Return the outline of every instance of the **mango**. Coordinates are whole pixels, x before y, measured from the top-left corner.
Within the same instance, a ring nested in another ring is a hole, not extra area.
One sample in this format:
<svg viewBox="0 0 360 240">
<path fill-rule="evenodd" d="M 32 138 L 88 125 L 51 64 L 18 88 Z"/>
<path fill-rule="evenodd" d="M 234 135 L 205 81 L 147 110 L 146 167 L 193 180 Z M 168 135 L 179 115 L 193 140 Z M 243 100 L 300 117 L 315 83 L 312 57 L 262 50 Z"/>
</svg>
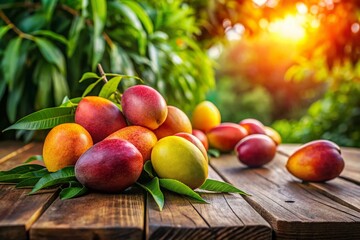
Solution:
<svg viewBox="0 0 360 240">
<path fill-rule="evenodd" d="M 210 147 L 215 148 L 223 152 L 227 152 L 232 151 L 237 143 L 246 136 L 247 136 L 247 132 L 246 129 L 239 125 L 234 123 L 221 123 L 221 124 L 215 127 L 208 131 L 206 135 L 209 142 Z"/>
<path fill-rule="evenodd" d="M 142 155 L 144 163 L 148 160 L 150 160 L 152 148 L 153 148 L 157 141 L 157 138 L 155 134 L 150 130 L 144 127 L 138 126 L 127 126 L 113 133 L 106 138 L 107 139 L 121 139 L 126 140 L 133 144 L 140 152 Z"/>
<path fill-rule="evenodd" d="M 120 192 L 126 189 L 135 183 L 141 174 L 143 166 L 143 159 L 141 154 L 135 146 L 126 140 L 118 139 L 106 139 L 96 144 L 83 154 L 76 163 L 75 168 L 75 175 L 79 182 L 91 189 L 103 192 L 112 193 Z"/>
<path fill-rule="evenodd" d="M 153 130 L 159 127 L 165 120 L 167 116 L 168 112 L 167 104 L 165 100 L 159 92 L 152 88 L 148 86 L 142 85 L 137 85 L 129 88 L 125 90 L 122 96 L 121 104 L 123 112 L 127 120 L 133 125 L 137 125 L 149 128 L 149 129 Z"/>
<path fill-rule="evenodd" d="M 202 143 L 204 146 L 206 150 L 206 152 L 209 148 L 209 145 L 208 140 L 204 132 L 200 130 L 196 129 L 193 129 L 192 131 L 192 135 L 193 135 L 199 139 Z"/>
<path fill-rule="evenodd" d="M 198 129 L 206 133 L 208 131 L 221 123 L 221 115 L 219 110 L 212 102 L 208 101 L 204 101 L 197 104 L 192 113 L 192 125 L 194 129 Z"/>
<path fill-rule="evenodd" d="M 183 138 L 189 141 L 195 145 L 202 153 L 208 162 L 208 158 L 207 151 L 202 143 L 198 138 L 191 134 L 182 132 L 181 133 L 177 133 L 173 136 L 178 136 Z"/>
<path fill-rule="evenodd" d="M 155 171 L 160 178 L 168 178 L 178 180 L 193 189 L 200 187 L 204 183 L 208 176 L 208 163 L 203 154 L 196 146 L 189 141 L 179 136 L 169 136 L 161 139 L 156 143 L 152 151 L 151 158 L 151 162 Z"/>
<path fill-rule="evenodd" d="M 156 129 L 155 128 L 154 132 L 159 140 L 160 139 L 164 137 L 173 135 L 180 132 L 184 132 L 191 133 L 192 131 L 192 126 L 190 121 L 186 114 L 183 111 L 176 107 L 172 106 L 168 106 L 168 113 L 166 118 L 164 122 Z"/>
<path fill-rule="evenodd" d="M 341 151 L 339 146 L 331 141 L 325 140 L 315 140 L 303 145 L 292 154 L 288 159 L 286 166 L 287 170 L 293 175 L 298 178 L 304 181 L 318 182 L 322 182 L 330 180 L 338 177 L 344 168 L 345 163 L 341 155 Z"/>
<path fill-rule="evenodd" d="M 261 122 L 256 119 L 251 118 L 247 118 L 239 122 L 239 125 L 243 127 L 247 130 L 248 134 L 248 135 L 255 134 L 265 134 L 265 131 L 264 126 Z"/>
<path fill-rule="evenodd" d="M 274 129 L 268 126 L 264 126 L 265 134 L 271 138 L 276 144 L 277 145 L 281 144 L 282 140 L 281 135 Z"/>
<path fill-rule="evenodd" d="M 65 123 L 56 126 L 50 130 L 46 137 L 44 141 L 43 150 L 43 157 L 44 163 L 49 172 L 53 172 L 57 171 L 65 167 L 69 166 L 74 165 L 82 154 L 91 147 L 93 146 L 93 142 L 91 137 L 87 130 L 80 125 L 75 123 Z"/>
<path fill-rule="evenodd" d="M 274 159 L 276 152 L 277 147 L 275 143 L 271 138 L 266 135 L 260 134 L 253 134 L 244 138 L 235 146 L 235 150 L 238 160 L 244 164 L 250 167 L 259 167 L 270 162 Z"/>
<path fill-rule="evenodd" d="M 93 96 L 87 96 L 82 99 L 79 103 L 76 110 L 75 115 L 75 122 L 79 124 L 85 128 L 90 134 L 92 138 L 94 143 L 96 143 L 102 140 L 112 133 L 128 125 L 122 113 L 118 107 L 114 103 L 107 99 L 101 97 Z"/>
</svg>

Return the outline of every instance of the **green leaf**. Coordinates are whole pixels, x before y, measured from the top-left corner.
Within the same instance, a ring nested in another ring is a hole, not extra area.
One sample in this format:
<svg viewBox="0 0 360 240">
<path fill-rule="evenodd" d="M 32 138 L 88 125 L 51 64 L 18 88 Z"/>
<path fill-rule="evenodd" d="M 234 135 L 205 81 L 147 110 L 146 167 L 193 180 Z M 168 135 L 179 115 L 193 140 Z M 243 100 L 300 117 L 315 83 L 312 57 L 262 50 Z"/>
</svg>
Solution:
<svg viewBox="0 0 360 240">
<path fill-rule="evenodd" d="M 60 107 L 76 107 L 78 103 L 82 100 L 82 97 L 78 97 L 70 99 L 66 96 L 65 96 Z"/>
<path fill-rule="evenodd" d="M 60 199 L 65 200 L 65 199 L 69 199 L 85 195 L 88 191 L 88 189 L 84 186 L 78 182 L 73 182 L 75 183 L 71 183 L 70 186 L 62 189 L 59 195 L 60 195 Z"/>
<path fill-rule="evenodd" d="M 24 117 L 19 120 L 14 124 L 3 130 L 3 132 L 12 129 L 38 130 L 43 129 L 47 129 L 52 128 L 62 123 L 74 122 L 74 115 L 75 109 L 72 107 L 56 107 L 52 108 L 47 108 L 30 114 Z"/>
<path fill-rule="evenodd" d="M 45 168 L 44 168 L 34 171 L 27 172 L 22 174 L 21 177 L 22 178 L 40 177 L 42 177 L 46 175 L 47 174 L 49 174 L 49 171 Z"/>
<path fill-rule="evenodd" d="M 71 27 L 69 31 L 68 41 L 67 56 L 70 57 L 72 56 L 74 52 L 78 45 L 78 42 L 81 31 L 84 27 L 85 25 L 85 21 L 84 17 L 80 16 L 76 16 L 72 23 Z"/>
<path fill-rule="evenodd" d="M 120 83 L 123 77 L 121 76 L 117 77 L 114 77 L 109 80 L 102 88 L 99 94 L 99 96 L 105 98 L 109 98 L 112 94 L 118 90 L 118 86 Z"/>
<path fill-rule="evenodd" d="M 17 183 L 15 187 L 18 188 L 27 187 L 31 187 L 35 186 L 37 182 L 42 178 L 40 177 L 33 177 L 31 178 L 27 178 Z"/>
<path fill-rule="evenodd" d="M 220 156 L 220 154 L 221 154 L 219 150 L 215 149 L 211 149 L 213 148 L 209 149 L 208 150 L 208 154 L 211 156 L 216 158 Z"/>
<path fill-rule="evenodd" d="M 0 182 L 15 183 L 17 183 L 23 180 L 23 179 L 19 177 L 23 174 L 9 174 L 7 175 L 0 175 Z"/>
<path fill-rule="evenodd" d="M 97 64 L 99 63 L 102 58 L 105 48 L 105 42 L 103 37 L 102 34 L 106 21 L 107 8 L 107 4 L 106 0 L 91 0 L 91 3 L 93 19 L 94 25 L 93 48 L 92 69 L 95 69 Z"/>
<path fill-rule="evenodd" d="M 82 95 L 82 97 L 84 97 L 90 93 L 95 87 L 96 85 L 102 81 L 102 78 L 99 78 L 97 81 L 89 85 L 85 90 Z"/>
<path fill-rule="evenodd" d="M 148 34 L 152 34 L 153 33 L 153 29 L 154 27 L 152 22 L 150 18 L 143 8 L 137 3 L 135 1 L 123 0 L 122 3 L 126 4 L 137 16 L 145 28 Z"/>
<path fill-rule="evenodd" d="M 51 38 L 60 42 L 66 45 L 68 44 L 68 40 L 63 36 L 52 31 L 48 30 L 38 30 L 36 31 L 35 31 L 31 34 L 36 35 L 45 36 Z"/>
<path fill-rule="evenodd" d="M 16 115 L 18 107 L 19 104 L 22 96 L 23 96 L 25 81 L 21 81 L 20 83 L 9 92 L 6 104 L 7 107 L 6 108 L 8 117 L 10 121 L 10 122 L 14 122 L 16 119 Z"/>
<path fill-rule="evenodd" d="M 48 62 L 56 65 L 60 71 L 61 73 L 65 73 L 65 61 L 64 57 L 62 53 L 54 44 L 47 40 L 46 39 L 38 37 L 34 39 L 40 51 L 43 56 Z"/>
<path fill-rule="evenodd" d="M 33 80 L 38 86 L 42 86 L 37 88 L 36 99 L 36 105 L 35 103 L 36 108 L 41 109 L 48 107 L 51 102 L 52 93 L 51 88 L 52 90 L 52 79 L 51 77 L 52 65 L 43 59 L 40 59 L 37 63 L 34 70 L 33 76 Z"/>
<path fill-rule="evenodd" d="M 4 25 L 6 26 L 1 26 L 0 29 L 0 39 L 7 33 L 9 29 L 10 29 L 12 28 L 8 25 Z"/>
<path fill-rule="evenodd" d="M 5 81 L 9 84 L 10 89 L 12 89 L 15 81 L 16 74 L 19 69 L 18 68 L 18 64 L 20 57 L 20 48 L 22 40 L 22 38 L 18 37 L 17 37 L 13 39 L 8 43 L 4 53 L 2 64 L 4 77 Z"/>
<path fill-rule="evenodd" d="M 59 72 L 57 68 L 53 67 L 52 68 L 52 77 L 54 89 L 54 94 L 55 104 L 57 105 L 61 104 L 63 97 L 69 94 L 69 88 L 66 80 L 64 75 Z"/>
<path fill-rule="evenodd" d="M 149 160 L 145 162 L 144 167 L 145 168 L 143 168 L 146 173 L 152 178 L 155 176 L 154 170 L 153 169 L 152 164 L 150 160 Z"/>
<path fill-rule="evenodd" d="M 202 186 L 199 187 L 199 189 L 210 191 L 218 192 L 233 193 L 237 193 L 245 195 L 250 195 L 245 192 L 228 183 L 212 179 L 207 179 Z"/>
<path fill-rule="evenodd" d="M 190 197 L 200 202 L 207 203 L 200 195 L 186 185 L 179 181 L 174 179 L 159 179 L 160 183 L 160 186 L 170 191 L 183 195 Z"/>
<path fill-rule="evenodd" d="M 0 171 L 0 176 L 14 174 L 21 174 L 34 171 L 37 171 L 45 168 L 46 167 L 36 164 L 23 164 L 25 165 L 21 165 L 6 171 Z"/>
<path fill-rule="evenodd" d="M 30 157 L 23 163 L 29 163 L 33 161 L 43 161 L 43 159 L 42 155 L 35 155 Z"/>
<path fill-rule="evenodd" d="M 57 0 L 44 0 L 40 1 L 42 2 L 43 9 L 45 13 L 45 16 L 48 22 L 50 22 L 56 5 L 57 5 Z"/>
<path fill-rule="evenodd" d="M 87 79 L 89 79 L 93 78 L 98 79 L 102 77 L 100 77 L 96 74 L 92 72 L 87 72 L 85 73 L 84 73 L 79 81 L 80 83 Z"/>
<path fill-rule="evenodd" d="M 149 182 L 144 184 L 141 184 L 137 182 L 137 184 L 149 193 L 150 193 L 156 203 L 161 211 L 162 211 L 164 204 L 164 196 L 160 188 L 159 182 L 159 178 L 155 177 Z"/>
<path fill-rule="evenodd" d="M 44 176 L 38 181 L 32 190 L 29 194 L 33 194 L 40 190 L 44 188 L 49 187 L 56 185 L 67 183 L 70 181 L 77 181 L 75 175 L 74 168 L 75 167 L 71 166 L 70 167 L 66 167 L 62 169 Z"/>
</svg>

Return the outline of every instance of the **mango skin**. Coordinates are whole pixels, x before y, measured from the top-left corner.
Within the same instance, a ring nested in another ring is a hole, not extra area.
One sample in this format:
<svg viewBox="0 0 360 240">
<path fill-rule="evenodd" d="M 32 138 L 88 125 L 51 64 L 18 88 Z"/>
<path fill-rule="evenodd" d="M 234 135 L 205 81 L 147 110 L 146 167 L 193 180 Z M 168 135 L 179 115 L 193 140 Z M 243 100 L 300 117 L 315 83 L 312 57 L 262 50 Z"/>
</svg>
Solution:
<svg viewBox="0 0 360 240">
<path fill-rule="evenodd" d="M 237 157 L 239 161 L 250 167 L 260 167 L 272 161 L 276 153 L 276 144 L 271 138 L 266 135 L 260 134 L 253 134 L 244 138 L 235 146 L 235 150 Z"/>
<path fill-rule="evenodd" d="M 195 145 L 202 153 L 208 162 L 208 158 L 207 151 L 204 146 L 202 142 L 195 136 L 191 134 L 183 132 L 179 132 L 181 133 L 177 133 L 173 136 L 178 136 L 183 138 L 189 141 Z"/>
<path fill-rule="evenodd" d="M 186 139 L 178 136 L 169 136 L 161 139 L 156 143 L 152 151 L 151 158 L 151 162 L 155 171 L 159 177 L 164 178 L 176 179 L 193 189 L 200 187 L 204 183 L 208 176 L 208 163 L 203 154 L 195 145 Z"/>
<path fill-rule="evenodd" d="M 152 88 L 148 86 L 142 85 L 137 85 L 129 88 L 125 90 L 122 96 L 121 105 L 125 116 L 128 121 L 133 125 L 137 125 L 149 128 L 149 129 L 153 130 L 159 127 L 165 120 L 167 116 L 168 112 L 167 104 L 165 100 L 159 92 Z"/>
<path fill-rule="evenodd" d="M 180 132 L 184 132 L 191 133 L 192 131 L 192 126 L 190 121 L 186 114 L 183 111 L 176 107 L 172 106 L 168 106 L 168 113 L 165 121 L 156 129 L 155 128 L 154 132 L 159 140 L 160 139 L 164 137 L 173 135 Z"/>
<path fill-rule="evenodd" d="M 341 155 L 340 147 L 334 143 L 330 141 L 326 140 L 316 140 L 306 144 L 302 146 L 291 155 L 288 159 L 286 166 L 287 170 L 293 175 L 298 178 L 304 181 L 317 182 L 322 182 L 330 180 L 338 177 L 344 168 L 345 163 Z"/>
<path fill-rule="evenodd" d="M 227 152 L 232 151 L 237 143 L 242 139 L 248 135 L 246 129 L 239 125 L 234 123 L 221 123 L 221 124 L 209 130 L 206 134 L 210 146 L 219 150 L 223 152 Z"/>
<path fill-rule="evenodd" d="M 75 165 L 80 156 L 88 149 L 93 146 L 93 142 L 91 137 L 87 130 L 80 125 L 75 123 L 65 123 L 56 126 L 50 130 L 46 137 L 44 141 L 43 150 L 43 157 L 44 163 L 49 172 L 53 172 L 57 171 L 67 166 Z"/>
<path fill-rule="evenodd" d="M 121 192 L 136 182 L 142 172 L 143 164 L 143 159 L 141 154 L 135 146 L 126 140 L 118 139 L 106 139 L 96 144 L 82 155 L 76 163 L 75 168 L 75 175 L 79 182 L 91 189 L 103 192 L 112 193 Z"/>
<path fill-rule="evenodd" d="M 250 118 L 248 118 L 239 122 L 239 125 L 243 127 L 247 130 L 248 134 L 248 135 L 257 134 L 265 134 L 265 131 L 264 126 L 259 120 Z"/>
<path fill-rule="evenodd" d="M 87 96 L 82 99 L 79 103 L 76 110 L 75 115 L 75 122 L 81 125 L 89 132 L 92 137 L 94 144 L 102 140 L 112 133 L 128 125 L 122 113 L 118 107 L 114 103 L 107 99 L 101 97 L 93 96 Z"/>
<path fill-rule="evenodd" d="M 202 143 L 204 146 L 206 150 L 206 152 L 209 148 L 209 145 L 208 140 L 205 133 L 202 131 L 197 129 L 193 129 L 192 131 L 192 135 L 193 135 L 199 139 Z"/>
</svg>

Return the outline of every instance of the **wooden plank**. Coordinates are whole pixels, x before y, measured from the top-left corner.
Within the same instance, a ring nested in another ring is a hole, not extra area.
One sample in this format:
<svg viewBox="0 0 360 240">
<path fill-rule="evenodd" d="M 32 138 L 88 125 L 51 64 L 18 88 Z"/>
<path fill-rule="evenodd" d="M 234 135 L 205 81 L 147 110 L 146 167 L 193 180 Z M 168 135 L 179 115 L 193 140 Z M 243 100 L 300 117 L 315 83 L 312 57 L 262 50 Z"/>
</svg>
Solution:
<svg viewBox="0 0 360 240">
<path fill-rule="evenodd" d="M 23 148 L 25 144 L 21 142 L 17 141 L 1 141 L 0 144 L 0 163 L 4 162 L 13 156 L 14 156 L 25 149 Z"/>
<path fill-rule="evenodd" d="M 140 193 L 138 189 L 131 189 L 121 194 L 110 194 L 92 193 L 78 198 L 67 200 L 56 199 L 52 204 L 31 228 L 30 233 L 30 239 L 74 239 L 78 240 L 87 239 L 142 239 L 144 235 L 144 227 L 145 199 L 143 193 Z"/>
<path fill-rule="evenodd" d="M 268 223 L 238 194 L 200 193 L 209 204 L 198 203 L 170 193 L 165 193 L 166 201 L 164 209 L 160 212 L 152 199 L 148 201 L 149 207 L 148 213 L 149 219 L 149 231 L 148 238 L 151 239 L 271 239 L 271 229 Z M 218 175 L 211 167 L 209 177 L 213 179 L 222 180 Z"/>
<path fill-rule="evenodd" d="M 44 191 L 40 194 L 33 195 L 29 196 L 27 195 L 30 189 L 15 189 L 14 185 L 6 184 L 2 184 L 0 187 L 0 239 L 27 239 L 28 233 L 27 233 L 30 227 L 50 204 L 54 200 L 56 195 L 54 190 Z M 18 143 L 4 144 L 2 143 L 0 147 L 1 152 L 5 152 L 4 148 L 8 149 L 8 151 L 16 151 L 6 154 L 1 158 L 4 160 L 0 165 L 0 170 L 7 170 L 20 164 L 30 156 L 41 153 L 41 144 L 29 144 L 24 146 Z"/>
<path fill-rule="evenodd" d="M 11 153 L 7 155 L 3 158 L 4 160 L 0 165 L 0 171 L 8 170 L 22 164 L 30 157 L 36 155 L 40 155 L 42 152 L 42 144 L 40 143 L 31 143 L 24 146 L 16 151 Z M 35 162 L 38 163 L 40 162 Z"/>
<path fill-rule="evenodd" d="M 276 238 L 283 239 L 289 239 L 293 238 L 302 239 L 337 239 L 345 237 L 356 239 L 360 239 L 360 212 L 354 209 L 343 205 L 323 194 L 323 192 L 311 186 L 303 184 L 290 175 L 285 168 L 284 163 L 287 160 L 283 156 L 277 155 L 273 162 L 267 165 L 264 168 L 252 169 L 246 167 L 239 162 L 234 155 L 225 155 L 220 158 L 212 160 L 211 163 L 215 170 L 228 181 L 238 187 L 247 191 L 254 196 L 244 198 L 270 223 L 274 230 Z"/>
</svg>

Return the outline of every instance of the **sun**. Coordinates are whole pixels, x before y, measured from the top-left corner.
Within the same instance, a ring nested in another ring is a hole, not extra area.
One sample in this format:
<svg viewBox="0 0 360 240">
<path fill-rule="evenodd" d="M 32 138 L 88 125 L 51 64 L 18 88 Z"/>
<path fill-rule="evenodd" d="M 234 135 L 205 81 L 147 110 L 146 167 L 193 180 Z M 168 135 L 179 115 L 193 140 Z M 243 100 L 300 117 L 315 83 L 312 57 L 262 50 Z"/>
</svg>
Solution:
<svg viewBox="0 0 360 240">
<path fill-rule="evenodd" d="M 289 41 L 298 42 L 303 41 L 306 37 L 306 30 L 304 26 L 305 21 L 304 16 L 298 15 L 288 15 L 284 17 L 285 18 L 275 20 L 275 21 L 269 23 L 268 28 L 269 32 L 273 34 L 278 38 Z"/>
</svg>

